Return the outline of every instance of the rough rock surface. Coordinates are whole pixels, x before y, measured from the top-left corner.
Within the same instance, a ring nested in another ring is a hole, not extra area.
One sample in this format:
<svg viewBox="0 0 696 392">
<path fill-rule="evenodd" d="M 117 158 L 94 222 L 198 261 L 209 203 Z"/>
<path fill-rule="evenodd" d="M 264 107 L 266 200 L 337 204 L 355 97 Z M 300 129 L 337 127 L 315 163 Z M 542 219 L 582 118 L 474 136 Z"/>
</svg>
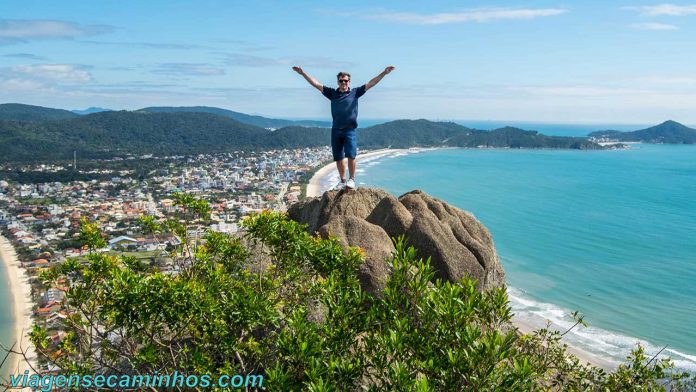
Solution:
<svg viewBox="0 0 696 392">
<path fill-rule="evenodd" d="M 332 219 L 317 230 L 324 239 L 331 235 L 337 238 L 343 247 L 353 246 L 361 248 L 365 254 L 365 260 L 358 270 L 358 276 L 364 289 L 374 294 L 385 287 L 388 268 L 385 261 L 395 250 L 392 242 L 386 232 L 380 227 L 360 218 L 345 215 L 338 218 Z"/>
<path fill-rule="evenodd" d="M 366 255 L 366 259 L 359 272 L 363 287 L 369 292 L 378 292 L 383 288 L 389 273 L 385 260 L 394 249 L 390 237 L 405 236 L 408 243 L 417 249 L 419 257 L 425 258 L 430 257 L 437 277 L 453 281 L 469 276 L 477 280 L 479 289 L 483 290 L 505 284 L 504 272 L 500 263 L 489 231 L 471 214 L 430 196 L 419 190 L 411 191 L 397 198 L 380 189 L 360 188 L 355 191 L 327 191 L 319 198 L 311 198 L 303 202 L 292 205 L 288 211 L 290 218 L 308 226 L 308 231 L 326 238 L 329 234 L 337 238 L 344 247 L 355 246 L 362 248 Z"/>
</svg>

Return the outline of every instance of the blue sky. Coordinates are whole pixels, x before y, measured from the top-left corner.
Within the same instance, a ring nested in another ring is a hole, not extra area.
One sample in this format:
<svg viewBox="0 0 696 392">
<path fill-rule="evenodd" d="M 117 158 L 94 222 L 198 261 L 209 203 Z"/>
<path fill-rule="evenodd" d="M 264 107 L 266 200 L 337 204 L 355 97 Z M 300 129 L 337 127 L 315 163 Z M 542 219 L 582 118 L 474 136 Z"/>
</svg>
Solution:
<svg viewBox="0 0 696 392">
<path fill-rule="evenodd" d="M 588 123 L 656 123 L 667 119 L 696 124 L 696 51 L 692 50 L 696 34 L 696 4 L 630 1 L 537 1 L 479 2 L 352 1 L 344 3 L 320 1 L 25 1 L 3 0 L 0 4 L 0 102 L 15 102 L 70 109 L 98 106 L 115 109 L 135 109 L 153 105 L 215 106 L 248 113 L 287 118 L 328 118 L 328 101 L 290 69 L 297 64 L 326 85 L 335 86 L 335 74 L 342 69 L 352 73 L 354 87 L 377 75 L 388 64 L 397 69 L 361 99 L 361 118 L 413 118 Z"/>
</svg>

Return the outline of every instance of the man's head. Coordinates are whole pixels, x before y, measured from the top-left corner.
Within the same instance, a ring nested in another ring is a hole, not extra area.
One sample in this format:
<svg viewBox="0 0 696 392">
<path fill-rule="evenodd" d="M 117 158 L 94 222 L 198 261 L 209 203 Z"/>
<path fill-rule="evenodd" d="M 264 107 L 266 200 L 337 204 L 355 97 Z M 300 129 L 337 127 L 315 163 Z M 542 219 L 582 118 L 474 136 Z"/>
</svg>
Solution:
<svg viewBox="0 0 696 392">
<path fill-rule="evenodd" d="M 345 72 L 339 72 L 337 76 L 338 90 L 342 92 L 343 92 L 347 91 L 350 87 L 350 81 L 351 77 L 349 73 Z"/>
</svg>

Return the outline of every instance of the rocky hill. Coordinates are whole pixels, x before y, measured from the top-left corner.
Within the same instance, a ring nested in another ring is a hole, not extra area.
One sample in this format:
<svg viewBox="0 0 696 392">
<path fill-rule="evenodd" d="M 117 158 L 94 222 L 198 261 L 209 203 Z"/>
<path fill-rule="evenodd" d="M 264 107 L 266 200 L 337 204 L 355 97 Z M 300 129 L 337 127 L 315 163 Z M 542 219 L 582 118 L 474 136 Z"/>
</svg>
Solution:
<svg viewBox="0 0 696 392">
<path fill-rule="evenodd" d="M 364 288 L 369 292 L 378 292 L 383 288 L 389 273 L 385 260 L 395 250 L 390 237 L 405 236 L 408 244 L 416 247 L 419 257 L 431 259 L 431 264 L 436 270 L 436 277 L 451 281 L 456 281 L 467 275 L 476 279 L 479 290 L 505 285 L 504 272 L 496 252 L 491 234 L 472 214 L 452 206 L 419 190 L 409 192 L 397 198 L 380 189 L 362 188 L 355 191 L 328 191 L 320 198 L 311 198 L 303 202 L 292 205 L 288 212 L 290 218 L 306 225 L 309 233 L 317 233 L 324 238 L 330 235 L 337 237 L 344 247 L 353 246 L 361 248 L 366 254 L 365 262 L 359 270 L 359 277 Z"/>
</svg>

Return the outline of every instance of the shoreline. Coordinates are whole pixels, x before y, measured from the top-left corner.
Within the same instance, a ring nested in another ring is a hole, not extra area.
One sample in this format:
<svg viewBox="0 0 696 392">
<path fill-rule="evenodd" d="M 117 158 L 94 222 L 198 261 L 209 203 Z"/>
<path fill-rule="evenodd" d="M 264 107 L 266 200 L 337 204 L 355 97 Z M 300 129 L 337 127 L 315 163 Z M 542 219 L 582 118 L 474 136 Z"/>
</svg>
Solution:
<svg viewBox="0 0 696 392">
<path fill-rule="evenodd" d="M 321 180 L 324 178 L 329 176 L 335 170 L 335 162 L 331 162 L 320 169 L 312 176 L 308 183 L 306 190 L 306 197 L 320 197 L 323 193 L 321 186 Z M 379 156 L 402 151 L 409 151 L 405 149 L 381 149 L 368 152 L 368 153 L 358 155 L 356 159 L 357 163 L 366 158 L 374 158 Z"/>
<path fill-rule="evenodd" d="M 357 156 L 356 161 L 359 162 L 363 159 L 367 158 L 371 158 L 392 153 L 414 151 L 420 152 L 424 151 L 450 149 L 470 149 L 474 150 L 489 149 L 497 149 L 510 150 L 510 147 L 424 147 L 415 147 L 406 149 L 392 149 L 388 148 L 371 151 Z M 315 172 L 308 182 L 305 197 L 320 197 L 324 193 L 321 189 L 321 180 L 328 176 L 335 168 L 335 162 L 330 162 Z M 560 150 L 557 148 L 537 148 L 533 150 Z M 641 144 L 641 142 L 624 142 L 624 144 Z M 519 150 L 530 150 L 527 148 L 519 148 Z M 577 150 L 580 151 L 591 151 L 589 150 Z M 572 151 L 570 148 L 566 150 Z"/>
<path fill-rule="evenodd" d="M 607 372 L 611 372 L 617 368 L 618 364 L 607 359 L 599 357 L 596 355 L 572 345 L 566 341 L 562 339 L 560 344 L 565 344 L 567 354 L 571 354 L 578 358 L 581 364 L 586 365 L 588 364 L 602 369 Z M 519 332 L 526 334 L 530 334 L 539 329 L 528 321 L 520 319 L 517 315 L 513 315 L 512 320 L 513 326 L 517 328 Z"/>
<path fill-rule="evenodd" d="M 617 368 L 617 364 L 607 359 L 599 357 L 587 351 L 571 345 L 565 341 L 561 341 L 567 345 L 567 353 L 571 354 L 578 358 L 581 364 L 588 364 L 601 368 L 608 372 L 612 371 Z M 335 169 L 335 163 L 331 162 L 320 169 L 313 175 L 308 184 L 306 194 L 306 198 L 315 197 L 321 197 L 323 193 L 321 187 L 323 179 L 331 175 Z M 528 334 L 538 329 L 530 323 L 517 317 L 513 317 L 512 323 L 521 333 Z M 372 158 L 393 153 L 410 151 L 407 149 L 383 149 L 370 152 L 357 157 L 358 163 L 361 158 Z M 421 151 L 430 149 L 418 149 Z"/>
<path fill-rule="evenodd" d="M 7 277 L 11 294 L 12 307 L 13 311 L 13 340 L 18 343 L 13 350 L 26 351 L 27 357 L 30 361 L 34 361 L 36 357 L 28 336 L 33 323 L 33 303 L 31 297 L 31 286 L 28 278 L 18 259 L 14 248 L 8 240 L 4 237 L 0 235 L 0 258 L 4 265 L 7 272 Z M 21 374 L 27 371 L 33 374 L 32 365 L 26 361 L 19 354 L 12 354 L 8 357 L 7 366 L 8 374 Z"/>
</svg>

